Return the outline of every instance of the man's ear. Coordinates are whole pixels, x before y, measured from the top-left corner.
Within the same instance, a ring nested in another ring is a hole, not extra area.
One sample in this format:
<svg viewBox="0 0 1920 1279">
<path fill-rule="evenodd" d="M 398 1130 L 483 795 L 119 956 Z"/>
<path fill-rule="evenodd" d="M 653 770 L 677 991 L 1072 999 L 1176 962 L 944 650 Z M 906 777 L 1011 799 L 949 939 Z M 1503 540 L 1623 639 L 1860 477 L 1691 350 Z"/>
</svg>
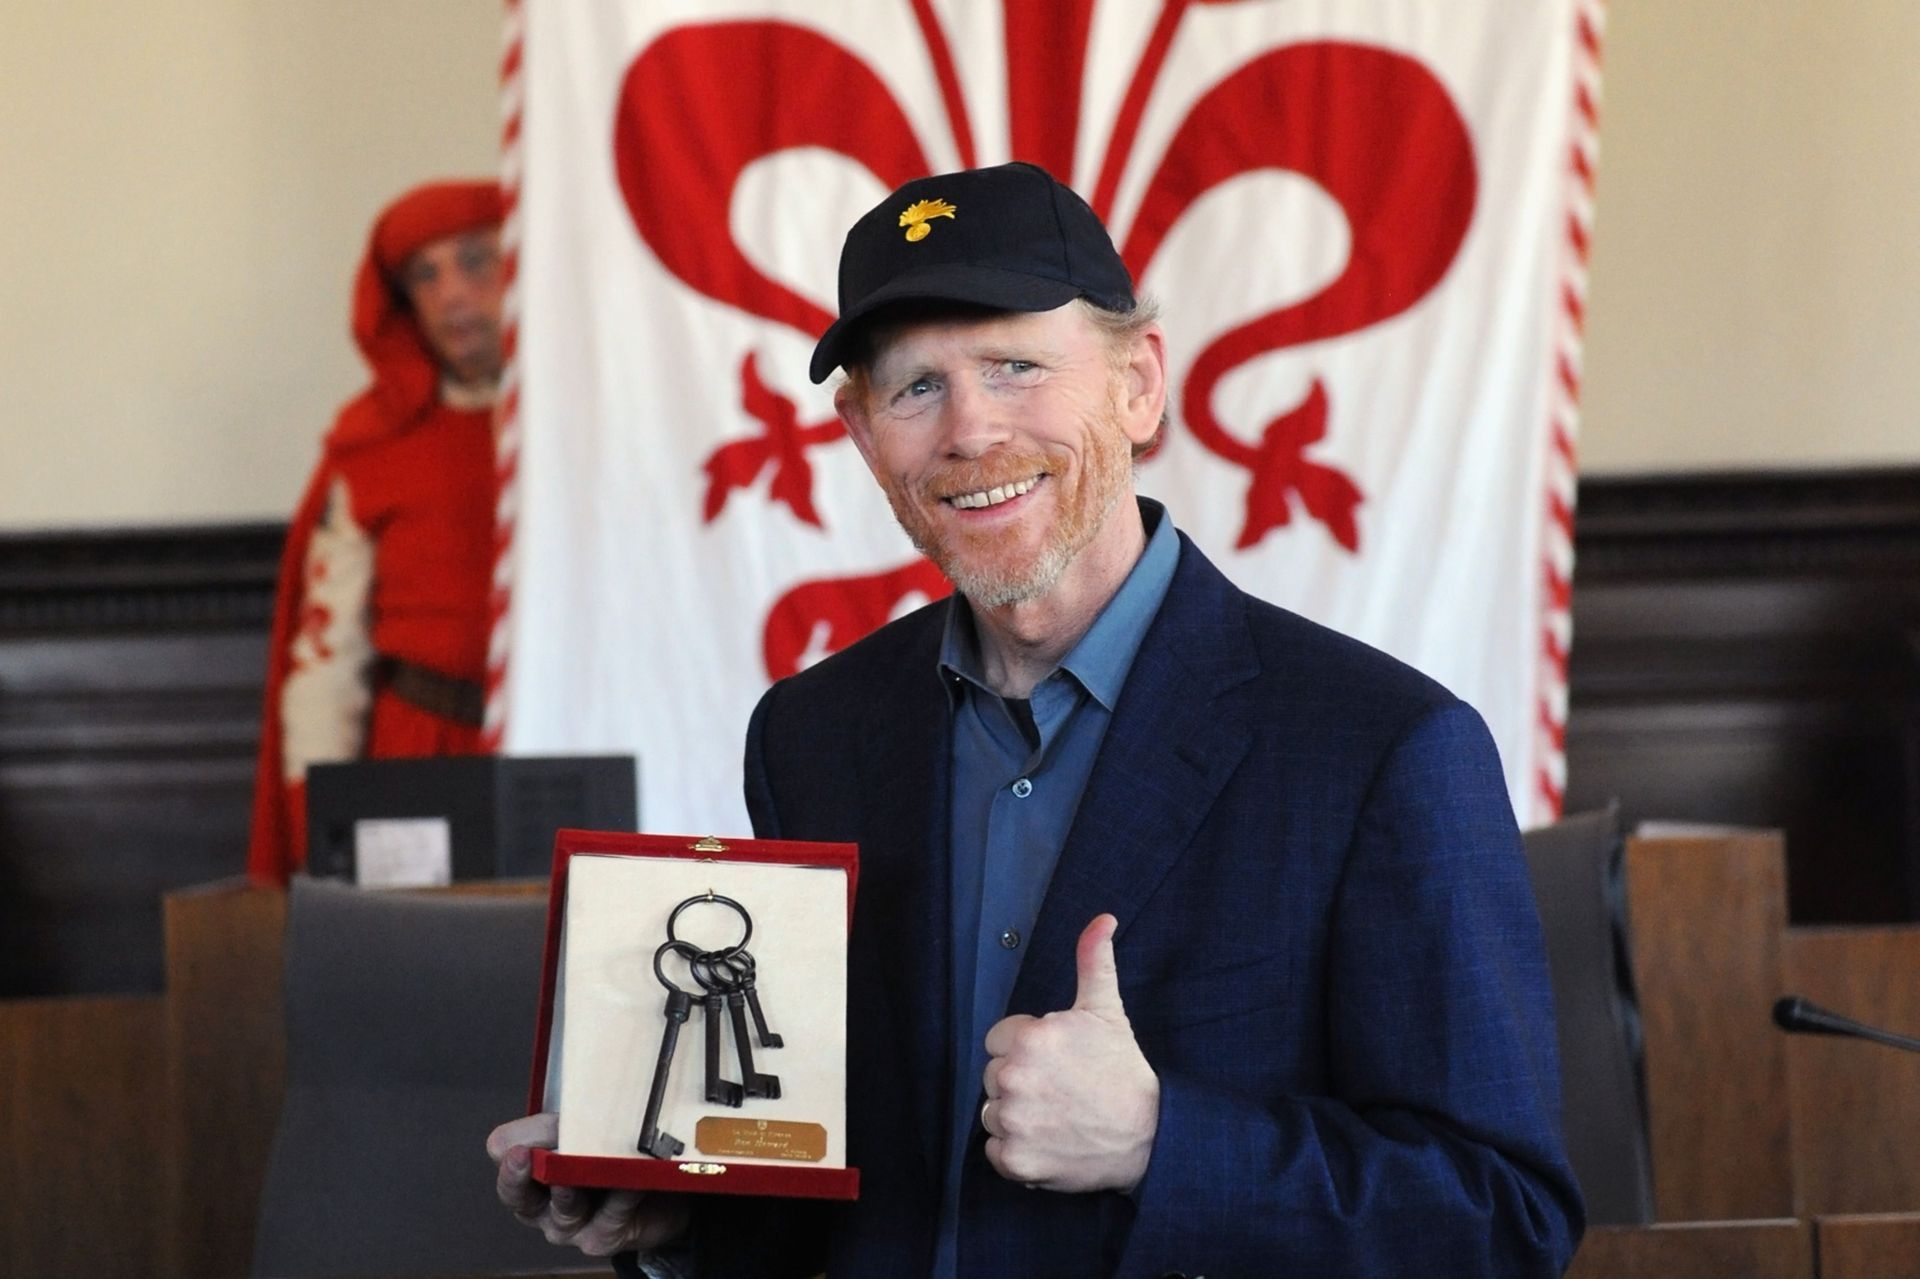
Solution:
<svg viewBox="0 0 1920 1279">
<path fill-rule="evenodd" d="M 1128 361 L 1123 372 L 1121 419 L 1125 434 L 1135 446 L 1142 446 L 1151 441 L 1161 425 L 1168 392 L 1167 361 L 1164 333 L 1156 323 L 1133 338 Z"/>
<path fill-rule="evenodd" d="M 846 430 L 870 470 L 879 475 L 875 465 L 875 452 L 866 396 L 850 380 L 837 386 L 834 395 L 834 407 Z"/>
</svg>

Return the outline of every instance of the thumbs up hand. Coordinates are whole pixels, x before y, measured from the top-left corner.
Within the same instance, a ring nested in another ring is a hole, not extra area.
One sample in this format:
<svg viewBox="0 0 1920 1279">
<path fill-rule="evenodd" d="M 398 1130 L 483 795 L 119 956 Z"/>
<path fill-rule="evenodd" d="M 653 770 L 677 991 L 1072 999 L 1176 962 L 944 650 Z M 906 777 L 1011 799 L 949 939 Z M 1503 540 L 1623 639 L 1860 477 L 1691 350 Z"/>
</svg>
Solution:
<svg viewBox="0 0 1920 1279">
<path fill-rule="evenodd" d="M 1105 913 L 1089 923 L 1077 943 L 1078 987 L 1073 1007 L 1041 1017 L 1010 1016 L 993 1025 L 984 1041 L 989 1057 L 983 1076 L 986 1098 L 980 1118 L 988 1134 L 985 1153 L 992 1166 L 1007 1179 L 1055 1191 L 1132 1190 L 1145 1174 L 1158 1125 L 1159 1081 L 1136 1042 L 1120 996 L 1112 939 L 1118 921 Z"/>
</svg>

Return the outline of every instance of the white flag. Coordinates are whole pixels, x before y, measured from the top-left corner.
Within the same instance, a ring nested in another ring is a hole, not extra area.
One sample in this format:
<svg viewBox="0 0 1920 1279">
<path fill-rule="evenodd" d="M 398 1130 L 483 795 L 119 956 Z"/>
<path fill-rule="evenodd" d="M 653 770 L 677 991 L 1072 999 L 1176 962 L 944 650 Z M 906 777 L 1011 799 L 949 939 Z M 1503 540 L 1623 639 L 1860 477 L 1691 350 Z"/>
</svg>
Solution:
<svg viewBox="0 0 1920 1279">
<path fill-rule="evenodd" d="M 1116 4 L 901 0 L 588 4 L 529 0 L 514 14 L 508 174 L 519 186 L 515 429 L 507 431 L 510 602 L 497 637 L 507 747 L 516 753 L 629 750 L 641 757 L 643 827 L 683 833 L 743 831 L 739 751 L 749 709 L 765 687 L 947 588 L 912 551 L 806 367 L 814 339 L 833 317 L 837 256 L 846 227 L 897 184 L 929 172 L 1030 159 L 1076 186 L 1105 220 L 1140 288 L 1162 300 L 1173 374 L 1173 431 L 1138 481 L 1241 587 L 1383 648 L 1434 676 L 1479 708 L 1494 732 L 1522 820 L 1552 816 L 1560 793 L 1578 346 L 1594 142 L 1600 0 L 1485 0 Z"/>
</svg>

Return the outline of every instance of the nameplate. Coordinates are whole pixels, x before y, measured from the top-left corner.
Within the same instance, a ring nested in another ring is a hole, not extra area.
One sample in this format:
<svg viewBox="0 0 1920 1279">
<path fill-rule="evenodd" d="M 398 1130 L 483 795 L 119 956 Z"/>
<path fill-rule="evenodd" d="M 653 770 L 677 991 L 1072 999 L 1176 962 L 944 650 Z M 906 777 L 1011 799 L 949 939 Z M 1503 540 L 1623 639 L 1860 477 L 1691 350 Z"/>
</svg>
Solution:
<svg viewBox="0 0 1920 1279">
<path fill-rule="evenodd" d="M 695 1125 L 695 1146 L 702 1154 L 809 1162 L 816 1162 L 824 1158 L 827 1147 L 827 1132 L 824 1126 L 815 1123 L 709 1116 L 700 1118 Z"/>
</svg>

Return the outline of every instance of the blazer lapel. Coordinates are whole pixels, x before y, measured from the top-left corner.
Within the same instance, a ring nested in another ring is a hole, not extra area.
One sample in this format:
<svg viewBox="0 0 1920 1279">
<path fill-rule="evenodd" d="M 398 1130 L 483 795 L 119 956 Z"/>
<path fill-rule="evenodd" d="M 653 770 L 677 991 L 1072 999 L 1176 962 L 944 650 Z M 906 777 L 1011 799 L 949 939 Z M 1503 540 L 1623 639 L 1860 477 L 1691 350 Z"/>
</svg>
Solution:
<svg viewBox="0 0 1920 1279">
<path fill-rule="evenodd" d="M 1251 729 L 1237 716 L 1216 704 L 1224 692 L 1254 677 L 1260 668 L 1245 622 L 1245 598 L 1182 534 L 1181 557 L 1172 585 L 1134 661 L 1036 921 L 1033 939 L 1010 1002 L 1010 1011 L 1041 1013 L 1070 1006 L 1076 987 L 1075 942 L 1087 923 L 1102 911 L 1117 915 L 1121 937 L 1184 850 L 1250 745 Z"/>
</svg>

